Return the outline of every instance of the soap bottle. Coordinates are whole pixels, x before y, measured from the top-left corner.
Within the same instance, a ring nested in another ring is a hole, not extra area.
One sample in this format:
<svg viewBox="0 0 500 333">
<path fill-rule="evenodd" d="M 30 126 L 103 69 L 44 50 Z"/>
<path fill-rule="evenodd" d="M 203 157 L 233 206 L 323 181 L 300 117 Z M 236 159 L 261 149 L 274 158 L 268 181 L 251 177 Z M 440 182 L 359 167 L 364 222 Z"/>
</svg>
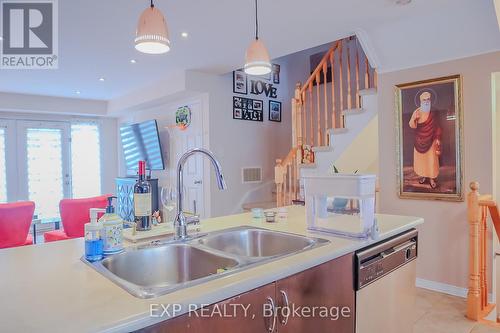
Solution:
<svg viewBox="0 0 500 333">
<path fill-rule="evenodd" d="M 102 223 L 103 231 L 103 251 L 104 255 L 116 254 L 123 251 L 123 220 L 115 213 L 115 209 L 112 203 L 112 200 L 117 198 L 115 196 L 107 197 L 108 203 L 106 208 L 106 212 L 99 220 L 100 223 Z"/>
<path fill-rule="evenodd" d="M 103 253 L 102 224 L 98 223 L 97 217 L 99 212 L 105 212 L 105 210 L 101 208 L 90 208 L 90 223 L 86 223 L 84 227 L 85 241 L 85 258 L 89 261 L 97 261 L 103 259 Z"/>
</svg>

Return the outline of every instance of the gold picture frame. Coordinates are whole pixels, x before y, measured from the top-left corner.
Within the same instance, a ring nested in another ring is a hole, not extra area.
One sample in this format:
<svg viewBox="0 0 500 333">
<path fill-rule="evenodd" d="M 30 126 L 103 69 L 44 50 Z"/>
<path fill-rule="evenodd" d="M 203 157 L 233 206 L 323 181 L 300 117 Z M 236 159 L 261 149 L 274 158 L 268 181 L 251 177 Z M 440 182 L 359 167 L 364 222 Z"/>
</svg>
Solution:
<svg viewBox="0 0 500 333">
<path fill-rule="evenodd" d="M 395 88 L 395 99 L 397 143 L 397 171 L 398 197 L 404 199 L 443 200 L 450 201 L 463 201 L 463 116 L 462 79 L 461 75 L 454 75 L 398 85 Z"/>
</svg>

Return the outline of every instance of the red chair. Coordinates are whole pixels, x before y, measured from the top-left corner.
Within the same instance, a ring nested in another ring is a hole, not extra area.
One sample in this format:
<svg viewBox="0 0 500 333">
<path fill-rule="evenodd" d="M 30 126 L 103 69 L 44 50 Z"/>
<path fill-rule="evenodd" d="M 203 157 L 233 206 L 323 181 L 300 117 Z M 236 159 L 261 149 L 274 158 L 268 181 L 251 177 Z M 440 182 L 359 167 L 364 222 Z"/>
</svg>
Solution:
<svg viewBox="0 0 500 333">
<path fill-rule="evenodd" d="M 20 202 L 0 204 L 0 248 L 5 248 L 29 245 L 34 244 L 31 235 L 29 235 L 29 231 L 32 221 L 35 207 L 35 203 L 30 201 L 23 201 L 25 202 Z"/>
<path fill-rule="evenodd" d="M 77 199 L 64 199 L 60 201 L 59 206 L 60 214 L 63 227 L 64 230 L 56 230 L 44 233 L 44 238 L 45 242 L 49 242 L 70 239 L 84 236 L 84 225 L 90 221 L 89 208 L 105 208 L 107 205 L 107 198 L 112 195 L 103 195 L 97 197 Z"/>
</svg>

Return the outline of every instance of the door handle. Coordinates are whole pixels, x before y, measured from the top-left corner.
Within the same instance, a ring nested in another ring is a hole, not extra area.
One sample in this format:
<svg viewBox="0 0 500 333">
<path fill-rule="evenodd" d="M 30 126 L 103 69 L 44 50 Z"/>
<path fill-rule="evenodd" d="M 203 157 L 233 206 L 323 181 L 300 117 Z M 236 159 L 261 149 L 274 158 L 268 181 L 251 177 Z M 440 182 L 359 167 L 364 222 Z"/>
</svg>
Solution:
<svg viewBox="0 0 500 333">
<path fill-rule="evenodd" d="M 284 327 L 287 323 L 290 315 L 290 309 L 288 297 L 285 291 L 281 290 L 280 289 L 280 294 L 281 294 L 283 299 L 284 305 L 283 309 L 281 309 L 280 313 L 283 317 L 281 321 L 281 323 Z M 287 312 L 283 312 L 283 310 L 285 311 Z"/>
<path fill-rule="evenodd" d="M 202 180 L 196 180 L 195 179 L 194 184 L 199 185 L 197 184 L 202 184 Z"/>
<path fill-rule="evenodd" d="M 276 307 L 274 301 L 272 297 L 267 297 L 267 302 L 271 305 L 272 313 L 272 319 L 271 323 L 267 329 L 269 333 L 273 333 L 275 330 L 277 318 L 277 314 Z"/>
</svg>

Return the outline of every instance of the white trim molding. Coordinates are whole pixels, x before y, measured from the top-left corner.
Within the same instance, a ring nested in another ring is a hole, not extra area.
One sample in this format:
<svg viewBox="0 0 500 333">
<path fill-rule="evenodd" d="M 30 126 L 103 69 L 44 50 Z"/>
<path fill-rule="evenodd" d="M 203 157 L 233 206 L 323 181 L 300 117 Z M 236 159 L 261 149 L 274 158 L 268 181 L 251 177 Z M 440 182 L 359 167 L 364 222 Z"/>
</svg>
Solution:
<svg viewBox="0 0 500 333">
<path fill-rule="evenodd" d="M 468 289 L 452 285 L 434 281 L 418 278 L 416 280 L 416 287 L 421 288 L 446 294 L 463 298 L 466 298 L 467 296 Z M 492 303 L 493 296 L 490 292 L 488 295 L 488 302 Z"/>
</svg>

